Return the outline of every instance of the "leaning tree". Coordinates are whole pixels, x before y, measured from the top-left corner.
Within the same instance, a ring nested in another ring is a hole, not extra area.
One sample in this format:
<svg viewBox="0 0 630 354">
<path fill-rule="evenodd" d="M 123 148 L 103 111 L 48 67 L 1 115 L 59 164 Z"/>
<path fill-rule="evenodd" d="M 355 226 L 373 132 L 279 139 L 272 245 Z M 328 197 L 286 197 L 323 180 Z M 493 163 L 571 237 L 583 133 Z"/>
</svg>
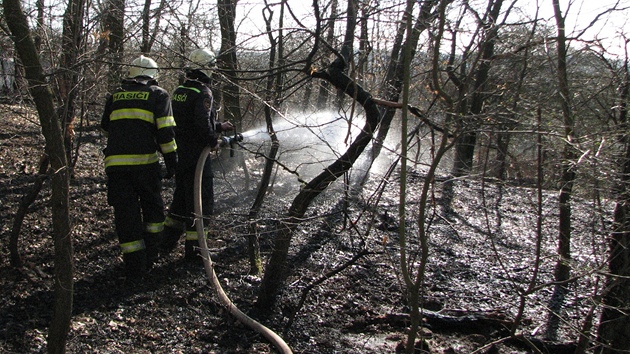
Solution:
<svg viewBox="0 0 630 354">
<path fill-rule="evenodd" d="M 55 261 L 54 279 L 55 299 L 51 324 L 48 334 L 48 353 L 64 353 L 71 320 L 73 297 L 73 253 L 69 207 L 69 178 L 70 174 L 62 130 L 54 101 L 54 96 L 49 83 L 45 76 L 35 44 L 29 28 L 27 19 L 19 1 L 15 0 L 5 0 L 3 4 L 5 17 L 12 34 L 18 55 L 23 65 L 30 92 L 34 99 L 46 144 L 45 151 L 49 158 L 51 169 L 51 183 L 52 191 L 51 200 Z"/>
</svg>

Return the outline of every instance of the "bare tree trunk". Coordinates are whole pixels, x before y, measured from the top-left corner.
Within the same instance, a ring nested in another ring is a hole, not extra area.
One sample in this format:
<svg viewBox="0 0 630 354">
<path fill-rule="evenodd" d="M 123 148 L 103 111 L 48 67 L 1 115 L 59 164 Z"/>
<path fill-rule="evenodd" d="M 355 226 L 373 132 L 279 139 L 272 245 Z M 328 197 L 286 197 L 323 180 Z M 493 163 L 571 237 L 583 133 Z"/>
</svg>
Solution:
<svg viewBox="0 0 630 354">
<path fill-rule="evenodd" d="M 482 113 L 484 104 L 487 97 L 486 88 L 492 61 L 494 54 L 494 49 L 498 31 L 497 21 L 502 7 L 503 0 L 495 0 L 491 5 L 489 17 L 485 19 L 484 28 L 485 38 L 481 46 L 482 56 L 478 70 L 476 74 L 470 109 L 470 113 L 474 116 L 478 115 Z M 477 140 L 477 134 L 475 130 L 465 131 L 465 132 L 456 144 L 453 171 L 453 176 L 462 176 L 471 172 L 473 168 L 474 153 Z"/>
<path fill-rule="evenodd" d="M 513 134 L 509 131 L 518 125 L 517 114 L 515 113 L 511 113 L 509 117 L 501 121 L 499 125 L 499 131 L 496 137 L 496 143 L 497 151 L 494 163 L 494 168 L 491 175 L 501 180 L 505 180 L 507 177 L 507 165 L 512 135 Z M 528 67 L 529 51 L 530 53 L 529 46 L 526 46 L 520 62 L 522 64 L 515 90 L 516 95 L 512 104 L 512 112 L 518 112 L 517 111 L 521 103 L 521 90 L 524 84 L 527 74 L 529 66 Z M 530 32 L 529 43 L 536 32 L 536 22 Z"/>
<path fill-rule="evenodd" d="M 571 227 L 571 197 L 575 174 L 572 165 L 575 154 L 572 146 L 570 142 L 574 140 L 574 120 L 573 113 L 570 101 L 570 95 L 567 71 L 567 53 L 564 20 L 560 11 L 559 0 L 553 0 L 556 20 L 558 29 L 558 48 L 557 53 L 558 57 L 557 64 L 559 89 L 565 132 L 564 136 L 567 140 L 563 153 L 563 158 L 561 184 L 561 188 L 559 201 L 560 209 L 560 236 L 558 248 L 560 260 L 557 264 L 556 271 L 556 281 L 564 281 L 568 279 L 570 274 L 570 269 L 567 262 L 571 259 L 570 249 Z"/>
<path fill-rule="evenodd" d="M 45 77 L 33 39 L 30 32 L 26 17 L 18 0 L 3 0 L 6 21 L 12 33 L 18 54 L 24 66 L 30 92 L 35 102 L 46 143 L 45 147 L 52 168 L 51 181 L 52 193 L 51 198 L 54 247 L 55 252 L 54 285 L 55 299 L 51 324 L 48 334 L 48 353 L 64 353 L 71 320 L 73 297 L 73 253 L 69 212 L 69 173 L 62 132 L 56 112 L 52 93 Z"/>
<path fill-rule="evenodd" d="M 305 85 L 304 90 L 304 94 L 302 99 L 301 110 L 305 112 L 311 110 L 309 109 L 312 93 L 313 95 L 313 87 L 312 80 Z"/>
<path fill-rule="evenodd" d="M 62 47 L 66 49 L 62 52 L 60 68 L 61 74 L 57 77 L 59 106 L 57 115 L 60 119 L 64 132 L 64 143 L 66 150 L 66 156 L 69 166 L 70 175 L 72 175 L 73 165 L 69 162 L 73 161 L 72 153 L 74 146 L 74 104 L 78 89 L 79 75 L 76 70 L 72 68 L 77 61 L 82 43 L 82 30 L 85 2 L 81 0 L 69 1 L 64 17 L 63 24 Z M 40 161 L 39 174 L 30 190 L 22 199 L 14 220 L 9 246 L 11 257 L 11 265 L 20 268 L 23 264 L 18 248 L 19 236 L 24 218 L 28 211 L 28 207 L 35 201 L 45 180 L 49 162 L 48 156 L 44 156 Z M 43 9 L 39 15 L 43 22 Z M 38 45 L 36 37 L 35 41 L 36 49 Z"/>
<path fill-rule="evenodd" d="M 70 0 L 63 19 L 62 53 L 60 63 L 60 74 L 58 78 L 59 94 L 59 108 L 58 114 L 64 134 L 64 144 L 66 148 L 66 157 L 68 162 L 74 161 L 72 155 L 74 144 L 74 136 L 75 103 L 78 93 L 78 89 L 80 73 L 80 69 L 75 67 L 82 50 L 83 38 L 83 25 L 85 9 L 85 0 Z M 72 176 L 72 167 L 70 164 L 70 173 Z"/>
<path fill-rule="evenodd" d="M 507 168 L 507 161 L 509 148 L 511 139 L 511 135 L 508 131 L 511 126 L 510 124 L 500 124 L 500 130 L 497 134 L 496 141 L 497 153 L 496 155 L 494 168 L 491 175 L 501 180 L 505 180 L 506 176 Z"/>
<path fill-rule="evenodd" d="M 108 45 L 110 61 L 109 66 L 109 78 L 108 83 L 110 91 L 119 85 L 121 78 L 125 75 L 122 70 L 121 64 L 123 59 L 123 54 L 124 22 L 123 24 L 125 5 L 125 0 L 109 0 L 108 3 L 105 18 L 104 29 L 109 38 Z"/>
<path fill-rule="evenodd" d="M 145 0 L 143 10 L 141 15 L 142 21 L 142 33 L 141 52 L 145 54 L 149 53 L 151 49 L 150 42 L 149 37 L 150 39 L 150 12 L 152 0 Z"/>
<path fill-rule="evenodd" d="M 339 62 L 343 57 L 343 62 L 344 72 L 347 73 L 354 67 L 354 57 L 353 53 L 354 51 L 353 47 L 355 35 L 355 31 L 357 24 L 357 18 L 356 14 L 357 2 L 356 0 L 348 0 L 346 10 L 346 26 L 343 43 L 342 43 L 340 52 L 341 58 L 338 58 L 334 61 Z M 336 107 L 343 107 L 344 99 L 345 97 L 342 91 L 337 90 Z"/>
<path fill-rule="evenodd" d="M 332 65 L 325 71 L 314 71 L 311 75 L 328 81 L 336 88 L 345 92 L 347 96 L 355 99 L 357 103 L 361 104 L 365 111 L 366 123 L 354 142 L 350 145 L 345 153 L 302 188 L 300 192 L 294 199 L 288 211 L 288 215 L 274 240 L 274 250 L 265 271 L 257 299 L 257 307 L 262 312 L 270 311 L 276 300 L 277 294 L 287 275 L 286 262 L 294 230 L 314 199 L 319 195 L 332 183 L 349 170 L 371 140 L 372 136 L 380 115 L 380 111 L 368 92 L 348 78 L 337 65 Z"/>
<path fill-rule="evenodd" d="M 400 265 L 406 287 L 408 304 L 410 305 L 410 317 L 411 321 L 407 335 L 406 353 L 410 354 L 415 352 L 415 339 L 421 319 L 419 312 L 420 296 L 420 285 L 412 280 L 412 276 L 407 262 L 406 255 L 407 227 L 406 229 L 407 207 L 407 177 L 408 145 L 407 141 L 408 129 L 409 97 L 410 93 L 411 59 L 414 52 L 410 46 L 403 49 L 401 57 L 402 71 L 401 75 L 402 97 L 401 132 L 401 156 L 399 198 L 399 204 L 398 217 L 400 222 L 398 231 L 400 250 Z M 407 0 L 406 7 L 403 17 L 403 23 L 408 43 L 412 37 L 412 28 L 414 0 Z M 419 270 L 418 268 L 419 275 L 423 280 L 426 267 L 427 253 L 421 251 Z M 428 175 L 424 183 L 432 179 Z"/>
<path fill-rule="evenodd" d="M 331 0 L 330 5 L 330 15 L 329 19 L 327 23 L 327 28 L 326 41 L 332 45 L 335 37 L 334 31 L 335 29 L 335 25 L 338 15 L 338 0 Z M 319 110 L 323 110 L 327 109 L 327 103 L 330 95 L 329 91 L 331 90 L 330 84 L 324 80 L 319 82 L 319 89 L 317 98 L 316 107 Z M 325 48 L 324 55 L 331 55 L 331 51 Z"/>
<path fill-rule="evenodd" d="M 552 295 L 550 307 L 550 316 L 546 334 L 549 339 L 555 339 L 559 320 L 559 314 L 562 308 L 567 289 L 566 284 L 570 276 L 570 270 L 569 263 L 571 256 L 570 244 L 571 238 L 571 196 L 576 175 L 573 165 L 575 158 L 575 153 L 571 144 L 574 140 L 574 119 L 570 99 L 570 93 L 567 70 L 567 52 L 564 19 L 558 0 L 552 0 L 558 35 L 557 40 L 557 74 L 559 97 L 563 118 L 565 143 L 562 155 L 561 174 L 559 200 L 559 223 L 558 260 L 555 267 L 554 276 L 557 284 Z"/>
<path fill-rule="evenodd" d="M 532 274 L 526 289 L 519 290 L 519 302 L 511 331 L 511 335 L 515 335 L 517 331 L 521 326 L 524 314 L 525 308 L 527 304 L 528 296 L 534 292 L 539 281 L 538 279 L 540 271 L 541 261 L 541 253 L 543 238 L 543 192 L 542 188 L 543 176 L 542 154 L 543 148 L 542 143 L 541 120 L 542 112 L 539 106 L 536 112 L 536 131 L 538 132 L 536 135 L 536 155 L 537 159 L 536 170 L 536 195 L 537 199 L 536 208 L 536 224 L 535 231 L 536 237 L 534 257 L 534 261 L 532 265 Z"/>
<path fill-rule="evenodd" d="M 416 49 L 420 36 L 428 27 L 429 21 L 433 13 L 433 9 L 440 0 L 430 0 L 422 3 L 419 17 L 414 26 L 413 32 L 403 44 L 403 40 L 405 35 L 405 26 L 403 21 L 399 26 L 393 45 L 382 94 L 386 101 L 398 102 L 402 88 L 402 77 L 403 69 L 402 48 L 411 48 L 411 58 L 415 58 Z M 379 156 L 396 112 L 396 108 L 386 108 L 380 123 L 373 146 L 369 152 L 370 165 L 365 170 L 365 175 L 360 178 L 362 184 L 366 182 L 371 165 Z"/>
<path fill-rule="evenodd" d="M 188 40 L 189 34 L 189 29 L 190 23 L 182 23 L 179 29 L 180 36 L 179 37 L 179 42 L 177 47 L 179 56 L 179 66 L 182 68 L 186 67 L 187 63 L 187 46 L 186 44 Z M 178 76 L 178 81 L 181 85 L 185 80 L 185 74 L 183 70 Z M 213 92 L 214 99 L 219 103 L 222 98 L 217 95 Z"/>
<path fill-rule="evenodd" d="M 236 0 L 218 0 L 218 13 L 221 30 L 221 47 L 218 62 L 220 68 L 224 70 L 227 80 L 223 83 L 222 92 L 223 90 L 224 119 L 232 121 L 240 131 L 242 124 L 242 120 L 240 108 L 240 104 L 239 89 L 237 83 L 238 80 L 236 72 L 238 65 L 236 53 L 236 35 L 235 26 Z"/>
<path fill-rule="evenodd" d="M 235 21 L 237 0 L 218 0 L 217 5 L 221 36 L 221 46 L 220 53 L 217 59 L 218 65 L 223 71 L 226 79 L 221 88 L 222 100 L 224 108 L 223 119 L 231 121 L 239 132 L 242 128 L 242 115 L 240 105 L 240 92 L 237 73 L 238 63 L 236 52 L 236 38 Z M 249 188 L 250 183 L 248 171 L 243 155 L 239 153 L 236 157 L 240 166 L 243 170 L 243 177 L 246 188 Z"/>
<path fill-rule="evenodd" d="M 630 191 L 628 187 L 630 183 L 630 137 L 628 133 L 628 113 L 627 108 L 630 95 L 630 73 L 628 58 L 625 58 L 623 81 L 620 88 L 619 119 L 621 126 L 619 131 L 625 133 L 620 139 L 625 145 L 624 155 L 620 163 L 621 181 L 617 195 L 617 203 L 614 214 L 614 230 L 609 240 L 609 255 L 608 259 L 609 273 L 606 283 L 606 289 L 603 295 L 603 307 L 598 330 L 598 340 L 599 346 L 595 352 L 599 354 L 610 354 L 630 351 L 630 317 L 629 313 L 630 307 Z"/>
<path fill-rule="evenodd" d="M 367 4 L 362 4 L 360 9 L 361 15 L 358 20 L 360 29 L 359 42 L 359 55 L 356 66 L 357 77 L 364 78 L 367 70 L 369 57 L 372 51 L 372 49 L 369 38 L 369 21 L 370 13 Z M 359 84 L 364 84 L 364 82 L 359 82 Z"/>
<path fill-rule="evenodd" d="M 267 131 L 270 137 L 272 144 L 267 156 L 265 156 L 266 161 L 255 201 L 250 209 L 248 216 L 251 222 L 250 226 L 249 247 L 250 272 L 254 274 L 258 274 L 262 273 L 262 260 L 260 254 L 260 250 L 257 229 L 254 219 L 258 216 L 265 197 L 269 188 L 275 160 L 280 146 L 273 124 L 273 114 L 272 109 L 269 105 L 265 105 L 264 108 Z M 279 28 L 278 32 L 277 39 L 273 37 L 273 32 L 271 29 L 271 23 L 273 16 L 273 12 L 268 4 L 265 18 L 270 44 L 269 62 L 270 74 L 267 79 L 267 97 L 265 101 L 270 102 L 276 109 L 281 104 L 280 99 L 283 89 L 283 77 L 282 73 L 273 68 L 282 66 L 284 41 L 282 28 L 284 12 L 284 7 L 287 0 L 282 0 L 280 4 Z"/>
<path fill-rule="evenodd" d="M 161 0 L 158 8 L 155 12 L 155 16 L 151 17 L 151 10 L 152 0 L 145 0 L 143 10 L 141 15 L 142 19 L 142 40 L 140 49 L 142 53 L 147 54 L 151 52 L 153 45 L 157 37 L 157 32 L 159 28 L 160 20 L 162 17 L 162 12 L 165 6 L 165 0 Z M 151 22 L 152 18 L 154 20 L 154 24 L 153 31 L 151 31 Z"/>
<path fill-rule="evenodd" d="M 44 0 L 36 0 L 37 17 L 36 28 L 36 32 L 34 36 L 35 46 L 39 53 L 42 43 L 42 38 L 44 31 L 44 9 L 45 5 Z"/>
<path fill-rule="evenodd" d="M 469 131 L 458 138 L 458 142 L 455 148 L 455 152 L 454 163 L 452 171 L 453 176 L 459 177 L 471 173 L 473 168 L 474 153 L 476 145 L 477 136 L 475 131 Z"/>
</svg>

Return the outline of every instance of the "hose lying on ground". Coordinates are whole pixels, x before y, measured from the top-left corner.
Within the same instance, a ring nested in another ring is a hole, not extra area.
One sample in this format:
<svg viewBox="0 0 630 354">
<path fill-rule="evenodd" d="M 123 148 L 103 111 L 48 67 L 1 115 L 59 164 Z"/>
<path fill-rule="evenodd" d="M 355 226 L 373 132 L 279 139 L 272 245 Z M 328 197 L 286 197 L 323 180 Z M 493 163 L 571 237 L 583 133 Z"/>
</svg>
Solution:
<svg viewBox="0 0 630 354">
<path fill-rule="evenodd" d="M 212 261 L 208 250 L 204 228 L 202 204 L 202 195 L 201 191 L 203 170 L 208 156 L 212 151 L 211 147 L 206 147 L 202 152 L 197 162 L 194 181 L 194 194 L 195 198 L 194 202 L 195 222 L 198 239 L 205 270 L 207 275 L 213 286 L 218 296 L 220 303 L 234 316 L 241 322 L 264 336 L 283 354 L 291 354 L 292 352 L 290 348 L 281 337 L 266 327 L 239 310 L 231 301 L 223 289 L 214 270 Z"/>
</svg>

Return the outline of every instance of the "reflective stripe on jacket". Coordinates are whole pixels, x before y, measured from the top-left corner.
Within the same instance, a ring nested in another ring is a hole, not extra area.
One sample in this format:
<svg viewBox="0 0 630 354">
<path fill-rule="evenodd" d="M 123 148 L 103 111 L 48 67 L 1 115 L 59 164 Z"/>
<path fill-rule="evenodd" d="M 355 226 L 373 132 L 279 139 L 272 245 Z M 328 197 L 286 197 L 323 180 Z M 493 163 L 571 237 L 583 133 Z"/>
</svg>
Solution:
<svg viewBox="0 0 630 354">
<path fill-rule="evenodd" d="M 158 152 L 165 154 L 175 152 L 177 148 L 174 132 L 175 122 L 173 117 L 170 99 L 168 92 L 158 86 L 156 81 L 147 77 L 136 78 L 123 80 L 121 87 L 107 99 L 101 122 L 101 129 L 107 133 L 108 141 L 105 151 L 105 171 L 116 170 L 127 170 L 158 163 L 159 159 Z"/>
</svg>

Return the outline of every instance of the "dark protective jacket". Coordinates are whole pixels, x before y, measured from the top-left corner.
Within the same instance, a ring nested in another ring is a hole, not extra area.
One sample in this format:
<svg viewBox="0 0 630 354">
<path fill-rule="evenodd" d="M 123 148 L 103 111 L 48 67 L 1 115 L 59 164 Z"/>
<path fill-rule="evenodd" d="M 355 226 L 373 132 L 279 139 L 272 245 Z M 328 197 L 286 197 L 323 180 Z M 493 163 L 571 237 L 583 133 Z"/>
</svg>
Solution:
<svg viewBox="0 0 630 354">
<path fill-rule="evenodd" d="M 176 124 L 175 130 L 179 156 L 178 169 L 194 169 L 201 153 L 205 147 L 209 146 L 213 147 L 217 145 L 218 135 L 221 131 L 221 124 L 216 122 L 216 111 L 214 105 L 213 96 L 211 91 L 206 85 L 201 82 L 196 80 L 188 79 L 172 93 L 172 100 L 173 114 Z"/>
<path fill-rule="evenodd" d="M 108 137 L 108 142 L 105 151 L 105 172 L 124 171 L 145 168 L 159 162 L 158 151 L 163 154 L 176 153 L 177 148 L 174 132 L 175 122 L 173 116 L 168 92 L 157 85 L 156 81 L 148 77 L 138 77 L 130 79 L 124 79 L 119 89 L 107 99 L 101 122 L 101 127 Z"/>
</svg>

